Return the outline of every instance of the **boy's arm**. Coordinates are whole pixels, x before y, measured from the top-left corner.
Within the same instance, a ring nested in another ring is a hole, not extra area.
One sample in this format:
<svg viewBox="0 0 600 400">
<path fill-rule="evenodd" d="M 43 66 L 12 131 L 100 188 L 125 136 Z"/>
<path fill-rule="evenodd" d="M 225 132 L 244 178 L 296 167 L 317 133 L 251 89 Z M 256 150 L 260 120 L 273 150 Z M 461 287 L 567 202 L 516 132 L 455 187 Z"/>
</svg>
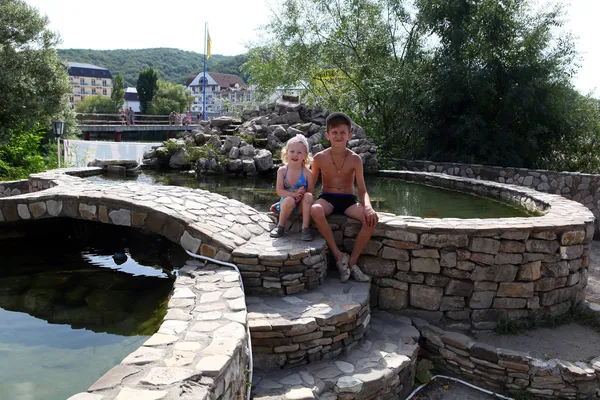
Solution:
<svg viewBox="0 0 600 400">
<path fill-rule="evenodd" d="M 319 153 L 314 157 L 311 171 L 312 173 L 312 190 L 310 190 L 310 183 L 309 186 L 309 191 L 314 194 L 314 190 L 316 183 L 318 180 L 320 173 L 320 164 L 319 166 L 320 157 Z"/>
<path fill-rule="evenodd" d="M 312 194 L 314 194 L 315 184 L 315 180 L 314 180 L 312 172 L 307 168 L 306 168 L 309 173 L 307 175 L 305 172 L 305 174 L 307 181 L 308 187 L 306 191 Z"/>
<path fill-rule="evenodd" d="M 356 181 L 359 197 L 359 201 L 363 204 L 364 208 L 364 217 L 366 222 L 368 226 L 373 227 L 378 223 L 378 217 L 376 213 L 373 209 L 371 205 L 369 194 L 367 193 L 366 186 L 364 178 L 364 172 L 363 167 L 362 160 L 358 155 L 355 160 L 355 171 Z"/>
</svg>

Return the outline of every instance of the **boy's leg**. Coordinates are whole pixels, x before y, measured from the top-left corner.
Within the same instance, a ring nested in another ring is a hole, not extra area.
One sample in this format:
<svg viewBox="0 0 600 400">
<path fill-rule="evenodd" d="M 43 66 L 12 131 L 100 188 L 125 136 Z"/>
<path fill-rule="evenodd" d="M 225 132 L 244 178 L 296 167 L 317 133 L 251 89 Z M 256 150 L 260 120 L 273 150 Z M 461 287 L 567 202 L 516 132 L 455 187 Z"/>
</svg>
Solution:
<svg viewBox="0 0 600 400">
<path fill-rule="evenodd" d="M 357 280 L 367 280 L 365 275 L 357 268 L 352 268 L 357 264 L 357 260 L 372 236 L 376 226 L 371 227 L 364 223 L 363 223 L 355 241 L 352 252 L 350 256 L 349 265 L 351 266 L 354 277 Z M 362 221 L 364 217 L 364 206 L 358 203 L 345 210 L 345 215 L 358 221 Z"/>
<path fill-rule="evenodd" d="M 310 209 L 310 215 L 317 227 L 320 234 L 326 241 L 336 261 L 341 260 L 342 256 L 341 252 L 335 243 L 335 239 L 331 228 L 326 218 L 328 216 L 333 212 L 333 205 L 322 199 L 318 199 L 312 205 Z"/>
</svg>

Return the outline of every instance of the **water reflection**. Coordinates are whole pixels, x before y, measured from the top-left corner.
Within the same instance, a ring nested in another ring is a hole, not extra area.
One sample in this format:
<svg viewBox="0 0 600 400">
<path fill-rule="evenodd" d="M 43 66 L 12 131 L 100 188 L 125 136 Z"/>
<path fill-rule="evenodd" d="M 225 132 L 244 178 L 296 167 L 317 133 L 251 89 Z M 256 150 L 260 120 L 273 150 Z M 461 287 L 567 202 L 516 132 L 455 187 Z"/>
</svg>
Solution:
<svg viewBox="0 0 600 400">
<path fill-rule="evenodd" d="M 456 191 L 409 182 L 398 179 L 370 175 L 366 177 L 366 185 L 373 205 L 376 211 L 427 218 L 485 218 L 526 217 L 531 216 L 523 209 L 490 199 Z M 95 176 L 88 179 L 99 184 L 114 184 L 123 179 L 149 184 L 182 186 L 214 192 L 242 202 L 260 211 L 267 211 L 272 203 L 278 200 L 275 188 L 275 176 L 240 177 L 220 176 L 204 176 L 197 180 L 194 175 L 169 172 L 143 171 L 139 176 L 127 178 L 112 178 L 105 176 Z"/>
<path fill-rule="evenodd" d="M 3 259 L 0 269 L 0 390 L 0 398 L 31 399 L 64 399 L 77 392 L 84 391 L 103 374 L 140 346 L 150 335 L 157 331 L 165 315 L 168 296 L 174 281 L 175 268 L 183 264 L 187 257 L 181 248 L 158 236 L 144 234 L 133 229 L 67 219 L 54 219 L 0 227 L 0 253 Z"/>
</svg>

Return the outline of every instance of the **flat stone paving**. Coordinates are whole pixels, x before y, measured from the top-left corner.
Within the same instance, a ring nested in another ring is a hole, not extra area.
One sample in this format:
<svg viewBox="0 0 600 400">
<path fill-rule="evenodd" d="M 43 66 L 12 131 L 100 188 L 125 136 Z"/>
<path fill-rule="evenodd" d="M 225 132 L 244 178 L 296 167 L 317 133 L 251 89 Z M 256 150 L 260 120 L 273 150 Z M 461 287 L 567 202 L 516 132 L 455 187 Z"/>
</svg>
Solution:
<svg viewBox="0 0 600 400">
<path fill-rule="evenodd" d="M 409 318 L 395 315 L 382 311 L 373 312 L 371 322 L 372 328 L 368 336 L 349 352 L 335 360 L 322 361 L 290 370 L 284 369 L 254 370 L 253 395 L 255 400 L 329 399 L 336 399 L 341 395 L 346 399 L 373 399 L 404 398 L 412 389 L 418 346 L 419 332 L 413 327 Z"/>
</svg>

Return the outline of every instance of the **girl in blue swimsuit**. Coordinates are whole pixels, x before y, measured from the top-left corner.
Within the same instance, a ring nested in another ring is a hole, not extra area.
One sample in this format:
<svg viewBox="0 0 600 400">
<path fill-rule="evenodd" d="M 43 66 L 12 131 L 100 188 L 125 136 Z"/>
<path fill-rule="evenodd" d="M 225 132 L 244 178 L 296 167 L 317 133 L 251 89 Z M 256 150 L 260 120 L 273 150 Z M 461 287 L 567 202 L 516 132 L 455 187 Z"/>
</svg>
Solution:
<svg viewBox="0 0 600 400">
<path fill-rule="evenodd" d="M 313 239 L 310 229 L 310 208 L 313 202 L 314 184 L 311 171 L 308 168 L 311 161 L 308 142 L 305 136 L 298 134 L 287 142 L 283 150 L 281 155 L 284 166 L 280 167 L 277 174 L 277 180 L 276 187 L 280 200 L 276 208 L 280 212 L 278 224 L 271 232 L 270 236 L 276 238 L 283 236 L 285 224 L 291 214 L 299 214 L 303 217 L 301 238 L 308 241 Z"/>
</svg>

